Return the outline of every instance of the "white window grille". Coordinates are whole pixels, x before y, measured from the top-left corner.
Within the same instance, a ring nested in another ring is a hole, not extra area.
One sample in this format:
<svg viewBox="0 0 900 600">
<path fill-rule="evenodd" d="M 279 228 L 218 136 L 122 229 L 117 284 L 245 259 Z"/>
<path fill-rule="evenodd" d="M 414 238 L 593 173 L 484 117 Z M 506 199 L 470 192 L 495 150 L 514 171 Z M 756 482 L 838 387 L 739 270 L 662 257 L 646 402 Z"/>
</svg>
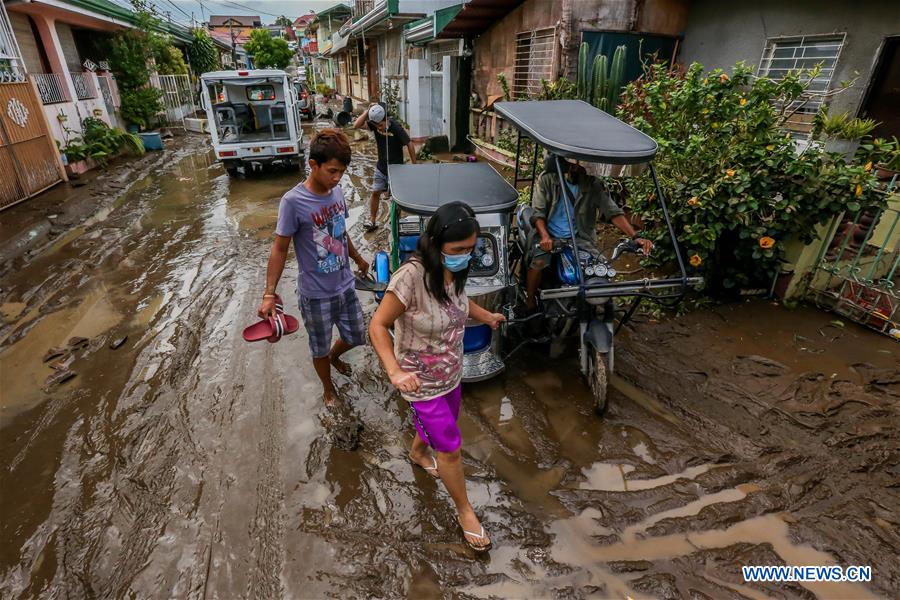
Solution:
<svg viewBox="0 0 900 600">
<path fill-rule="evenodd" d="M 25 68 L 15 36 L 4 5 L 0 2 L 0 83 L 20 82 L 25 80 Z"/>
<path fill-rule="evenodd" d="M 555 27 L 517 33 L 515 62 L 512 92 L 515 97 L 537 95 L 540 91 L 542 78 L 549 81 L 553 80 L 553 68 L 555 56 L 556 42 Z"/>
<path fill-rule="evenodd" d="M 787 125 L 789 130 L 802 134 L 808 134 L 812 127 L 813 117 L 820 109 L 827 99 L 845 39 L 845 33 L 836 34 L 772 38 L 768 39 L 764 48 L 758 70 L 758 76 L 780 81 L 790 73 L 800 70 L 809 70 L 817 66 L 821 67 L 817 76 L 811 80 L 806 93 L 786 108 L 786 114 L 793 114 Z"/>
</svg>

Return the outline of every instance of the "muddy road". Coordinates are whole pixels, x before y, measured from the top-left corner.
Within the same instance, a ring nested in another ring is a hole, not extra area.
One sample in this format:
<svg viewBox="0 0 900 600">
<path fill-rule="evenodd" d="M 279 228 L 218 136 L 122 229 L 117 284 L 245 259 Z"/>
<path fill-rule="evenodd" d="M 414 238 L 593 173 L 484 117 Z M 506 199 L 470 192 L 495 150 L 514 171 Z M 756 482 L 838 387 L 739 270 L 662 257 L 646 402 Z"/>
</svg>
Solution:
<svg viewBox="0 0 900 600">
<path fill-rule="evenodd" d="M 900 585 L 900 466 L 898 345 L 812 309 L 788 311 L 764 302 L 727 306 L 660 323 L 644 316 L 623 331 L 608 416 L 599 421 L 572 359 L 551 362 L 538 351 L 521 353 L 501 378 L 465 388 L 462 416 L 465 467 L 473 504 L 491 531 L 495 549 L 482 558 L 464 546 L 447 492 L 405 458 L 412 431 L 405 403 L 390 388 L 371 349 L 356 349 L 346 356 L 355 373 L 336 381 L 364 426 L 357 451 L 343 450 L 335 423 L 324 415 L 303 331 L 274 344 L 244 344 L 240 330 L 254 319 L 280 196 L 300 179 L 290 171 L 231 181 L 206 150 L 175 156 L 165 167 L 137 181 L 114 205 L 2 275 L 0 361 L 2 371 L 0 593 L 3 598 L 513 598 L 895 598 Z M 872 583 L 749 584 L 740 577 L 740 565 L 872 565 Z M 343 184 L 355 223 L 363 213 L 373 163 L 369 143 L 361 141 Z M 297 267 L 291 258 L 280 288 L 290 312 L 298 313 L 292 293 Z M 369 256 L 384 240 L 365 236 L 357 223 L 350 233 Z"/>
</svg>

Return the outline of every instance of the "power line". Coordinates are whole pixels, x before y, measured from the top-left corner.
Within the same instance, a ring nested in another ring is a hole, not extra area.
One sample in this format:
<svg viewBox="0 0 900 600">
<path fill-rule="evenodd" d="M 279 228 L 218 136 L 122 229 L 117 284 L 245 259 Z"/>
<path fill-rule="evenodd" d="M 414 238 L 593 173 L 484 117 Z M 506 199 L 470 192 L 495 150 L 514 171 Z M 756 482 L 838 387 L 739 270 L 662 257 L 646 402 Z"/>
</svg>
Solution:
<svg viewBox="0 0 900 600">
<path fill-rule="evenodd" d="M 249 11 L 254 12 L 268 16 L 278 17 L 283 15 L 277 15 L 260 10 L 252 8 L 248 6 L 235 2 L 224 0 L 205 0 L 206 2 L 211 3 L 219 4 L 224 6 L 226 5 L 230 5 Z"/>
<path fill-rule="evenodd" d="M 192 16 L 190 15 L 181 8 L 175 3 L 171 0 L 166 0 L 166 2 L 170 5 L 171 5 L 182 14 L 186 17 L 188 18 L 189 22 L 192 20 Z"/>
</svg>

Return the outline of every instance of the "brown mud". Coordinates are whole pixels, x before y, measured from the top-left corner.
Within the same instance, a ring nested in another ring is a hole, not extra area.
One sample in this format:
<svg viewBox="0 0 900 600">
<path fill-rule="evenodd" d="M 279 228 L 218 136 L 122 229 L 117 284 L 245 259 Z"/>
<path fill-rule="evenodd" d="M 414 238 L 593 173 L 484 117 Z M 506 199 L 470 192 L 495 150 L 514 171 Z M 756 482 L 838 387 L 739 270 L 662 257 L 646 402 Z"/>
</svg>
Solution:
<svg viewBox="0 0 900 600">
<path fill-rule="evenodd" d="M 279 197 L 300 179 L 293 171 L 230 180 L 205 148 L 179 157 L 136 181 L 105 212 L 60 236 L 45 252 L 22 259 L 2 277 L 0 339 L 0 465 L 0 597 L 319 598 L 537 597 L 544 598 L 892 598 L 900 587 L 898 400 L 900 395 L 897 344 L 810 308 L 791 311 L 760 301 L 717 308 L 658 323 L 644 316 L 624 329 L 618 345 L 609 414 L 602 420 L 592 415 L 591 400 L 571 357 L 551 362 L 537 350 L 519 353 L 503 377 L 466 388 L 461 421 L 469 495 L 494 540 L 489 556 L 477 556 L 464 545 L 447 492 L 406 458 L 412 431 L 405 404 L 391 389 L 369 348 L 348 353 L 353 377 L 335 376 L 353 414 L 339 423 L 323 409 L 303 331 L 274 343 L 244 344 L 240 330 L 254 320 Z M 750 584 L 741 579 L 740 566 L 753 564 L 872 565 L 872 583 Z M 385 231 L 364 237 L 357 222 L 364 214 L 373 162 L 370 143 L 361 141 L 343 186 L 351 205 L 353 239 L 369 255 L 385 241 Z M 75 377 L 43 390 L 54 369 L 42 360 L 56 346 Z M 289 312 L 298 313 L 292 294 L 297 266 L 290 258 L 281 287 Z"/>
</svg>

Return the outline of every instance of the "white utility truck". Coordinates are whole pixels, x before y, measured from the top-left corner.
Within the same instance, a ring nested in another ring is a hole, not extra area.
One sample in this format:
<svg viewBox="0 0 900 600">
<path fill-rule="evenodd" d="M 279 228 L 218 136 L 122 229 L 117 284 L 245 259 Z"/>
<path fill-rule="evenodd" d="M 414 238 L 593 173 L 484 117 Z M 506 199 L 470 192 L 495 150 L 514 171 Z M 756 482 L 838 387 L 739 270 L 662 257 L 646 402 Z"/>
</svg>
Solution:
<svg viewBox="0 0 900 600">
<path fill-rule="evenodd" d="M 297 109 L 297 96 L 290 77 L 282 70 L 237 70 L 204 73 L 201 77 L 201 101 L 206 111 L 213 145 L 217 158 L 223 163 L 227 172 L 234 177 L 241 167 L 246 171 L 265 164 L 282 163 L 302 170 L 305 155 Z"/>
</svg>

